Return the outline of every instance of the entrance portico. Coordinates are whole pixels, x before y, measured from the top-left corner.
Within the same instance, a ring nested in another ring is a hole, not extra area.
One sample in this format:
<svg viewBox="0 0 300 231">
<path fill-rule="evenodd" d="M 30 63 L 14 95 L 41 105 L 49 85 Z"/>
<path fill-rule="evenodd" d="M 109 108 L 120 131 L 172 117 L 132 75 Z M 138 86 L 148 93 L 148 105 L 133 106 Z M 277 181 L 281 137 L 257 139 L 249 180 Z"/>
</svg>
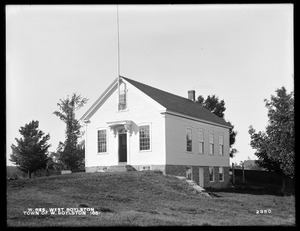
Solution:
<svg viewBox="0 0 300 231">
<path fill-rule="evenodd" d="M 121 121 L 107 122 L 107 124 L 111 131 L 113 131 L 114 137 L 117 138 L 118 156 L 118 163 L 119 165 L 130 164 L 130 154 L 129 150 L 130 144 L 130 139 L 129 137 L 131 136 L 132 132 L 131 128 L 132 122 L 131 120 L 123 120 Z"/>
</svg>

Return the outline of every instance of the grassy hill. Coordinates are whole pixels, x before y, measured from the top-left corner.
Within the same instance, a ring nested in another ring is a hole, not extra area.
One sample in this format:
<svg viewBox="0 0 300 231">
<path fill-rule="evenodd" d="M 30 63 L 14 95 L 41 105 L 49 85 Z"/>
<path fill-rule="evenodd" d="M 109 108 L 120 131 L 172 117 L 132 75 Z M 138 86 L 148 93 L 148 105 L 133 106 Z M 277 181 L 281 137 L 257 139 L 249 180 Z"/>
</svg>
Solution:
<svg viewBox="0 0 300 231">
<path fill-rule="evenodd" d="M 7 226 L 132 226 L 193 225 L 295 225 L 295 196 L 282 197 L 269 195 L 257 195 L 220 192 L 216 192 L 212 198 L 197 194 L 183 181 L 171 176 L 165 176 L 157 173 L 144 171 L 144 172 L 82 173 L 77 173 L 66 175 L 43 177 L 32 179 L 23 179 L 7 181 Z M 48 210 L 52 208 L 93 208 L 99 215 L 50 215 L 24 215 L 23 210 L 27 212 L 28 208 L 44 208 Z M 256 214 L 259 209 L 272 211 L 271 213 L 263 214 Z"/>
</svg>

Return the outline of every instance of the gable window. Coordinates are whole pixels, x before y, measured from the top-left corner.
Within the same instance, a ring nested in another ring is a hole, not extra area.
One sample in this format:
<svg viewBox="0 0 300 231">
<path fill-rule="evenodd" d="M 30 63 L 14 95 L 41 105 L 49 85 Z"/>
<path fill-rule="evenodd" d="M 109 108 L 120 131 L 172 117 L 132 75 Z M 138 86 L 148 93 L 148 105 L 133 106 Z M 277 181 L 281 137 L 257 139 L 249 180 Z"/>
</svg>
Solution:
<svg viewBox="0 0 300 231">
<path fill-rule="evenodd" d="M 214 135 L 215 134 L 211 133 L 209 135 L 209 152 L 210 154 L 214 154 Z"/>
<path fill-rule="evenodd" d="M 209 167 L 209 180 L 210 182 L 214 182 L 214 167 Z"/>
<path fill-rule="evenodd" d="M 139 126 L 139 150 L 141 151 L 146 150 L 150 150 L 150 126 L 148 125 L 141 125 L 143 126 Z"/>
<path fill-rule="evenodd" d="M 204 132 L 202 131 L 198 131 L 198 136 L 199 140 L 198 147 L 198 153 L 200 154 L 204 154 Z"/>
<path fill-rule="evenodd" d="M 224 181 L 224 172 L 223 167 L 219 167 L 219 181 L 222 182 Z"/>
<path fill-rule="evenodd" d="M 187 128 L 186 131 L 186 151 L 188 152 L 192 152 L 192 130 L 191 128 Z"/>
<path fill-rule="evenodd" d="M 126 109 L 127 107 L 127 101 L 126 92 L 127 92 L 125 83 L 122 83 L 120 86 L 119 93 L 119 97 L 118 110 L 121 111 Z"/>
<path fill-rule="evenodd" d="M 223 155 L 224 153 L 224 139 L 223 135 L 219 135 L 219 155 Z"/>
<path fill-rule="evenodd" d="M 107 152 L 107 143 L 106 130 L 98 130 L 98 153 L 103 153 Z"/>
</svg>

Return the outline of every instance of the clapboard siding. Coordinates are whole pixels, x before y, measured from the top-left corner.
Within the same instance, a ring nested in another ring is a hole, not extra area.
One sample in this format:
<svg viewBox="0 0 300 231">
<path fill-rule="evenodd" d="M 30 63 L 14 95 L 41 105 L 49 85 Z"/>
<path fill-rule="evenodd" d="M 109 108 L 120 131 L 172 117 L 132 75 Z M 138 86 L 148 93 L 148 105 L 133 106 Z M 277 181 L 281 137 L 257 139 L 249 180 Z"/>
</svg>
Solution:
<svg viewBox="0 0 300 231">
<path fill-rule="evenodd" d="M 229 129 L 192 120 L 172 115 L 166 115 L 166 159 L 167 164 L 174 165 L 184 165 L 207 166 L 229 166 Z M 186 129 L 191 127 L 192 131 L 192 152 L 190 153 L 186 151 Z M 198 154 L 198 131 L 200 128 L 204 133 L 204 154 Z M 209 134 L 210 132 L 214 134 L 214 155 L 209 155 Z M 224 134 L 224 156 L 219 155 L 219 134 Z"/>
<path fill-rule="evenodd" d="M 124 120 L 129 120 L 133 121 L 132 128 L 133 131 L 131 135 L 127 135 L 127 150 L 128 154 L 127 163 L 134 165 L 154 164 L 158 165 L 165 164 L 165 125 L 163 116 L 158 112 L 166 109 L 127 82 L 127 100 L 128 110 L 120 112 L 117 109 L 118 90 L 114 90 L 103 104 L 90 119 L 90 122 L 87 127 L 86 138 L 86 167 L 112 165 L 118 165 L 118 136 L 114 136 L 114 133 L 108 127 L 107 122 L 110 122 Z M 141 124 L 149 124 L 151 127 L 151 151 L 139 152 L 139 139 L 138 126 Z M 106 154 L 97 154 L 97 131 L 99 128 L 107 130 L 108 137 L 107 144 L 108 149 Z"/>
</svg>

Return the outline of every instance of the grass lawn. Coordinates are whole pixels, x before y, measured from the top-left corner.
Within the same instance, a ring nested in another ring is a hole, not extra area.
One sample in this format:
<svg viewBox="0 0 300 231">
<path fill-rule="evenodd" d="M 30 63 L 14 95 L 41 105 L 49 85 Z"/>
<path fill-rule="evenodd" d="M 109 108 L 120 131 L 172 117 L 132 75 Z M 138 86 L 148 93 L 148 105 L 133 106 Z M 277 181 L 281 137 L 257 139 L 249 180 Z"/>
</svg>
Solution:
<svg viewBox="0 0 300 231">
<path fill-rule="evenodd" d="M 167 226 L 208 225 L 295 225 L 295 200 L 294 196 L 256 195 L 225 192 L 215 192 L 211 198 L 195 193 L 188 187 L 187 183 L 172 176 L 166 176 L 149 171 L 141 172 L 135 171 L 131 172 L 95 173 L 77 173 L 65 175 L 42 177 L 29 180 L 23 179 L 7 181 L 7 226 L 116 226 Z M 23 210 L 27 212 L 28 208 L 43 208 L 47 210 L 53 208 L 92 208 L 97 211 L 99 215 L 56 215 L 50 215 L 24 215 Z M 266 210 L 270 213 L 257 214 L 257 210 Z"/>
</svg>

